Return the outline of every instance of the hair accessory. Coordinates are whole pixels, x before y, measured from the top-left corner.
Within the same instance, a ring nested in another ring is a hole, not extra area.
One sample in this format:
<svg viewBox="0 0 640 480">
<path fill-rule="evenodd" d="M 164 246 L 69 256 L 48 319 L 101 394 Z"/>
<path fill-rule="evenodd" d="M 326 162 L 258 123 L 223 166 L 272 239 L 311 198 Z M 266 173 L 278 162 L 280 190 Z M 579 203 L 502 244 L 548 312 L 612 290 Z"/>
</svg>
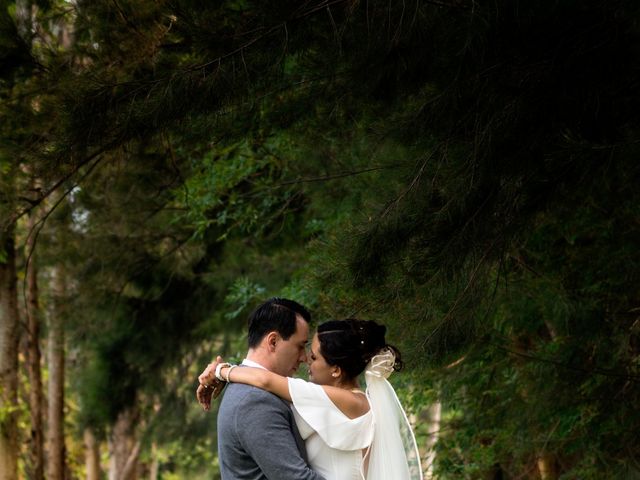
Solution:
<svg viewBox="0 0 640 480">
<path fill-rule="evenodd" d="M 388 378 L 394 370 L 395 356 L 391 350 L 387 348 L 384 348 L 376 355 L 372 357 L 365 371 L 365 375 L 381 378 Z"/>
</svg>

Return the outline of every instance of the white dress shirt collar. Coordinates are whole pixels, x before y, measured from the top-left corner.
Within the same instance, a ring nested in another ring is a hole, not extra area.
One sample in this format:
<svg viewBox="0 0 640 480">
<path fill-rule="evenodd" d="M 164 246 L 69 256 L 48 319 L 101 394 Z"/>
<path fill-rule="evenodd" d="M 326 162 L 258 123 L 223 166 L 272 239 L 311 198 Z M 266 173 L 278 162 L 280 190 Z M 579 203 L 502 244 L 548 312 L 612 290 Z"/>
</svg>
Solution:
<svg viewBox="0 0 640 480">
<path fill-rule="evenodd" d="M 251 367 L 260 368 L 265 370 L 269 370 L 260 364 L 252 360 L 246 358 L 242 361 L 242 365 L 243 365 Z"/>
</svg>

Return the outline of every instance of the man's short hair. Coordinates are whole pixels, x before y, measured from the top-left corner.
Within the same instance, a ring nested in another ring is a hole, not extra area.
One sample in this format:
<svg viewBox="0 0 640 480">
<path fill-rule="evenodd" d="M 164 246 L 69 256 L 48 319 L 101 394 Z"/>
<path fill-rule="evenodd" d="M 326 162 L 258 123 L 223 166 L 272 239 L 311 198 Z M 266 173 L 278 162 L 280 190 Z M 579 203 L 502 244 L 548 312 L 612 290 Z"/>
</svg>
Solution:
<svg viewBox="0 0 640 480">
<path fill-rule="evenodd" d="M 296 331 L 296 315 L 300 315 L 309 324 L 311 320 L 311 316 L 307 309 L 295 301 L 282 298 L 274 297 L 269 299 L 257 307 L 250 315 L 248 321 L 248 344 L 249 348 L 254 348 L 258 346 L 260 342 L 269 332 L 276 331 L 284 340 L 288 340 Z"/>
</svg>

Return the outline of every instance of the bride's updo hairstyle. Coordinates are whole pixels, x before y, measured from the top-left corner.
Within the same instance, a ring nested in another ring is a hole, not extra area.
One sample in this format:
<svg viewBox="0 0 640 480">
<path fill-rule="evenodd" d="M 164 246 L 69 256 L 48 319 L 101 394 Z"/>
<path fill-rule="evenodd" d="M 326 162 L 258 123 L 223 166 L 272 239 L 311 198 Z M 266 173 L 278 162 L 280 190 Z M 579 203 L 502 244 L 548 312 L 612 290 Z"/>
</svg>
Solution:
<svg viewBox="0 0 640 480">
<path fill-rule="evenodd" d="M 386 327 L 373 321 L 347 319 L 329 321 L 319 325 L 317 330 L 320 347 L 320 352 L 329 365 L 340 367 L 348 379 L 353 379 L 362 373 L 373 356 L 377 354 L 383 349 L 388 348 L 395 354 L 394 370 L 399 371 L 402 367 L 401 355 L 398 349 L 386 343 L 385 339 Z"/>
</svg>

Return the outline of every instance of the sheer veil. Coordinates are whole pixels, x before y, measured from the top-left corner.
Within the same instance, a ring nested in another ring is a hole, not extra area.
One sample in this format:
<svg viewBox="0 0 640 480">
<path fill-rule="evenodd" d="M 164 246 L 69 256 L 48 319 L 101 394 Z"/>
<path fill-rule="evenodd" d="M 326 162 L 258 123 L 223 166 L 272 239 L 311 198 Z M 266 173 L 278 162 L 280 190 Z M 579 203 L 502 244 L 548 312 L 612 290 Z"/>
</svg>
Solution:
<svg viewBox="0 0 640 480">
<path fill-rule="evenodd" d="M 390 349 L 384 349 L 373 357 L 365 370 L 366 390 L 375 421 L 373 441 L 367 454 L 368 462 L 366 480 L 423 480 L 419 453 L 414 435 L 407 417 L 393 388 L 387 379 L 392 372 L 396 357 Z"/>
</svg>

